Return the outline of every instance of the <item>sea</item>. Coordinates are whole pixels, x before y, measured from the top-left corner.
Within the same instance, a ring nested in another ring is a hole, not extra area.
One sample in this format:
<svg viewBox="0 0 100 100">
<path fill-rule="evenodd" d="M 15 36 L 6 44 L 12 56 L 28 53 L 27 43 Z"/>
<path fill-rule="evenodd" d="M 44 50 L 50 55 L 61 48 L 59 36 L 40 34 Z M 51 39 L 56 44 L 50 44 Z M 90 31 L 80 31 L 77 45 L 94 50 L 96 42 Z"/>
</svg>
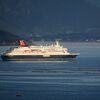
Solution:
<svg viewBox="0 0 100 100">
<path fill-rule="evenodd" d="M 18 61 L 3 61 L 0 57 L 0 100 L 100 100 L 100 43 L 84 43 L 86 42 L 78 43 L 73 43 L 75 42 L 68 43 L 64 42 L 63 45 L 69 49 L 69 52 L 77 52 L 81 54 L 77 57 L 77 58 L 59 62 L 46 62 Z M 0 54 L 1 54 L 11 47 L 12 46 L 0 46 Z"/>
</svg>

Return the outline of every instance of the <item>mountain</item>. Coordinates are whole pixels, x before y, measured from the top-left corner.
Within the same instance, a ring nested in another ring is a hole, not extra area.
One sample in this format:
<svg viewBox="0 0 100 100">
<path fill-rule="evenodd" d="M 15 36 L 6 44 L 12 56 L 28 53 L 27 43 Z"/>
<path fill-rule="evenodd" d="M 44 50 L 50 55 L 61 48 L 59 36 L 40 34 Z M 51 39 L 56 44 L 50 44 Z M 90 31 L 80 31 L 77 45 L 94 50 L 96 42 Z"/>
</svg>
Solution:
<svg viewBox="0 0 100 100">
<path fill-rule="evenodd" d="M 100 31 L 98 32 L 90 32 L 92 31 L 86 32 L 78 32 L 70 31 L 66 33 L 61 33 L 49 34 L 45 35 L 47 34 L 43 35 L 44 34 L 40 35 L 35 35 L 34 33 L 33 37 L 29 38 L 30 41 L 30 39 L 35 40 L 40 40 L 38 41 L 42 40 L 49 41 L 59 40 L 63 41 L 76 42 L 100 42 Z"/>
<path fill-rule="evenodd" d="M 0 0 L 0 24 L 1 22 L 0 27 L 4 29 L 4 28 L 8 28 L 5 30 L 16 32 L 31 32 L 39 34 L 47 34 L 51 32 L 54 34 L 59 32 L 62 33 L 71 30 L 71 31 L 82 30 L 90 28 L 100 28 L 100 7 L 98 7 L 91 3 L 86 0 L 14 0 L 10 0 L 10 3 L 9 0 Z"/>
<path fill-rule="evenodd" d="M 12 44 L 22 38 L 20 38 L 20 37 L 13 34 L 9 32 L 2 30 L 0 30 L 0 43 L 12 43 Z"/>
<path fill-rule="evenodd" d="M 26 43 L 30 43 L 28 41 L 32 40 L 37 41 L 42 41 L 40 40 L 49 41 L 59 40 L 63 41 L 76 42 L 100 42 L 100 30 L 96 31 L 98 29 L 94 30 L 96 29 L 92 30 L 90 30 L 82 32 L 80 31 L 78 31 L 74 32 L 76 31 L 71 31 L 64 33 L 59 33 L 51 34 L 53 33 L 46 34 L 36 35 L 38 34 L 33 34 L 27 38 L 27 37 L 25 38 L 23 34 L 23 38 L 18 36 L 6 31 L 2 30 L 0 30 L 0 45 L 13 45 L 14 43 L 14 45 L 18 44 L 16 45 L 20 44 L 18 42 L 18 40 L 23 39 L 27 41 Z"/>
<path fill-rule="evenodd" d="M 62 33 L 67 31 L 70 30 L 74 31 L 79 30 L 83 30 L 89 28 L 99 27 L 100 29 L 100 22 L 99 24 L 100 16 L 100 8 L 97 7 L 88 2 L 85 1 L 87 0 L 62 0 L 62 3 L 61 0 L 48 0 L 50 1 L 46 0 L 44 0 L 40 2 L 41 4 L 41 6 L 40 4 L 38 9 L 37 5 L 38 7 L 38 4 L 37 2 L 36 11 L 38 11 L 38 13 L 34 13 L 36 26 L 34 26 L 33 32 L 37 31 L 35 32 L 42 34 L 46 34 L 50 32 L 54 33 L 52 34 L 57 33 L 62 32 Z"/>
<path fill-rule="evenodd" d="M 99 36 L 100 31 L 98 31 L 98 29 L 100 30 L 100 7 L 90 2 L 92 0 L 10 0 L 10 3 L 9 0 L 0 0 L 0 29 L 3 29 L 13 33 L 18 33 L 19 36 L 24 36 L 22 37 L 28 39 L 32 38 L 35 40 L 40 40 L 42 39 L 47 40 L 52 40 L 58 38 L 59 38 L 65 41 L 69 41 L 67 40 L 74 41 L 99 40 L 100 38 L 100 34 Z M 96 30 L 92 32 L 86 32 L 86 30 L 91 29 L 91 30 L 95 28 Z M 20 34 L 21 32 L 26 33 L 28 32 L 32 34 Z"/>
</svg>

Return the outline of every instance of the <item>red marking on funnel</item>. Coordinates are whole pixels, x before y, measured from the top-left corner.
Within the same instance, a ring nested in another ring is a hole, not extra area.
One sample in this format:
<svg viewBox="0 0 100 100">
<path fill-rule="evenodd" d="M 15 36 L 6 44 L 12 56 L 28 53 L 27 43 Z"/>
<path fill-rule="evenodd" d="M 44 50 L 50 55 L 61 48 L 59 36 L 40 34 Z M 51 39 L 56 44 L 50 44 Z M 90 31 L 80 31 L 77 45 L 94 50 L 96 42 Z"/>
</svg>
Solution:
<svg viewBox="0 0 100 100">
<path fill-rule="evenodd" d="M 24 40 L 20 40 L 20 46 L 25 46 L 25 44 Z"/>
</svg>

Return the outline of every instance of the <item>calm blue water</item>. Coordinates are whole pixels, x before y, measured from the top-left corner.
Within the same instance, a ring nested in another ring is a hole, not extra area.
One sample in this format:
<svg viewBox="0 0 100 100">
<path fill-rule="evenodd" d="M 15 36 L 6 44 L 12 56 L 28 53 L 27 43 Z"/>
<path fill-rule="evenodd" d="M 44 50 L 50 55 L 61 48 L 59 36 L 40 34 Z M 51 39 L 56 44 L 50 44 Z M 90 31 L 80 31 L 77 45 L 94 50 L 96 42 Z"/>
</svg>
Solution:
<svg viewBox="0 0 100 100">
<path fill-rule="evenodd" d="M 80 54 L 76 59 L 67 61 L 65 62 L 19 62 L 9 62 L 0 60 L 0 100 L 100 100 L 100 43 L 63 43 L 65 47 L 67 47 L 69 48 L 71 52 L 79 52 Z M 0 49 L 0 53 L 4 52 L 5 50 L 9 48 L 10 47 L 1 46 Z M 17 96 L 15 95 L 19 92 L 19 90 L 22 95 L 23 96 Z"/>
</svg>

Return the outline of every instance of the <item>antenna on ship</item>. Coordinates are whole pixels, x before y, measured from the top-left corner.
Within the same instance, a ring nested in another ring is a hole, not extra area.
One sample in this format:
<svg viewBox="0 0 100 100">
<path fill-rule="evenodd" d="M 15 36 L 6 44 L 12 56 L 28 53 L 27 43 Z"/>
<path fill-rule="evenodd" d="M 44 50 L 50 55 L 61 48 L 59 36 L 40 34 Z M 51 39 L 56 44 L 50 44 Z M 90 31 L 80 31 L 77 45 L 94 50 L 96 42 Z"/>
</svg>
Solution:
<svg viewBox="0 0 100 100">
<path fill-rule="evenodd" d="M 55 44 L 58 48 L 60 45 L 59 41 L 61 41 L 57 39 L 55 42 Z"/>
<path fill-rule="evenodd" d="M 59 42 L 57 40 L 56 42 L 56 46 L 59 46 Z"/>
</svg>

